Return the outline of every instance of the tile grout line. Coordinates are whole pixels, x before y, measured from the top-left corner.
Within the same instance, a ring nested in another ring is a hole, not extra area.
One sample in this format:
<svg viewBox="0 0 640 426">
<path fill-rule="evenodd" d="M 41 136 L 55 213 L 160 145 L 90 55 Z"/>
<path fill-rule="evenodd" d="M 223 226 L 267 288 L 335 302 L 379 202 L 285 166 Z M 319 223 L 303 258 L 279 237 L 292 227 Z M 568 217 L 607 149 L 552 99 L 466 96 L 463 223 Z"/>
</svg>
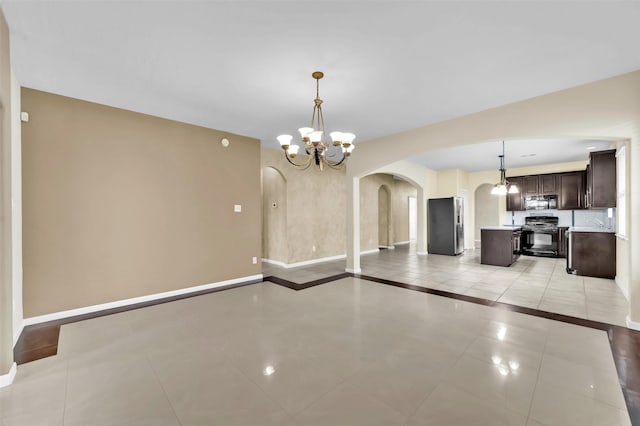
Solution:
<svg viewBox="0 0 640 426">
<path fill-rule="evenodd" d="M 532 419 L 537 422 L 537 420 L 531 418 L 531 412 L 533 407 L 533 403 L 540 379 L 540 376 L 542 368 L 542 364 L 546 353 L 550 335 L 551 331 L 549 328 L 546 333 L 545 340 L 544 350 L 540 359 L 540 361 L 535 385 L 532 394 L 528 412 L 527 417 L 527 422 Z"/>
<path fill-rule="evenodd" d="M 145 358 L 154 374 L 154 378 L 155 377 L 162 390 L 166 400 L 171 408 L 173 414 L 179 425 L 182 425 L 182 423 L 176 412 L 173 404 L 170 399 L 164 386 L 158 375 L 156 370 L 148 354 L 145 350 Z"/>
<path fill-rule="evenodd" d="M 65 372 L 66 370 L 65 379 L 65 391 L 63 407 L 62 420 L 62 425 L 64 425 L 67 412 L 67 400 L 68 396 L 69 378 L 69 364 L 68 360 L 65 360 Z"/>
<path fill-rule="evenodd" d="M 226 352 L 223 356 L 230 365 L 235 371 L 246 379 L 259 389 L 259 390 L 267 399 L 275 404 L 290 418 L 295 416 L 289 413 L 281 403 L 270 395 L 252 378 L 246 374 L 232 362 Z"/>
</svg>

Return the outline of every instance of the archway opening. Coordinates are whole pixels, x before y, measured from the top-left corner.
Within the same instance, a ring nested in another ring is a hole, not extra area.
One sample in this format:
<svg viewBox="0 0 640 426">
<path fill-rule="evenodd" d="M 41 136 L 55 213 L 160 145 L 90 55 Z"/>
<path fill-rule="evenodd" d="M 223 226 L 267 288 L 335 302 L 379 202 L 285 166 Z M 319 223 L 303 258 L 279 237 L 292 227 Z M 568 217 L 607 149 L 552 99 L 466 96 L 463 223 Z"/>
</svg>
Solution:
<svg viewBox="0 0 640 426">
<path fill-rule="evenodd" d="M 262 236 L 262 257 L 265 259 L 284 263 L 288 263 L 287 222 L 286 206 L 287 206 L 286 180 L 280 171 L 273 167 L 264 167 L 262 170 L 262 203 L 263 213 Z"/>
<path fill-rule="evenodd" d="M 477 187 L 474 194 L 475 213 L 474 218 L 474 248 L 480 248 L 481 228 L 488 226 L 496 226 L 500 224 L 500 220 L 499 197 L 491 194 L 491 191 L 494 185 L 486 183 Z"/>
</svg>

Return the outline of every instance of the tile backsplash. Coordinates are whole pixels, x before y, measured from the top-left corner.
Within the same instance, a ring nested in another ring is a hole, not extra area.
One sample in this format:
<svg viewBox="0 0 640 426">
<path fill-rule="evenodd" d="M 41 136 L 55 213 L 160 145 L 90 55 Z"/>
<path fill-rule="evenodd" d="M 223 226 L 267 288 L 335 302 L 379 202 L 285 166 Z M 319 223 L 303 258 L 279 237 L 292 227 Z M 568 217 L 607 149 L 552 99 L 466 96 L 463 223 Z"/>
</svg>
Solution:
<svg viewBox="0 0 640 426">
<path fill-rule="evenodd" d="M 565 227 L 575 226 L 584 227 L 602 227 L 615 230 L 615 209 L 611 209 L 611 217 L 609 217 L 609 208 L 602 210 L 538 210 L 506 212 L 504 219 L 504 224 L 523 225 L 525 221 L 525 217 L 532 216 L 558 216 L 558 226 Z"/>
</svg>

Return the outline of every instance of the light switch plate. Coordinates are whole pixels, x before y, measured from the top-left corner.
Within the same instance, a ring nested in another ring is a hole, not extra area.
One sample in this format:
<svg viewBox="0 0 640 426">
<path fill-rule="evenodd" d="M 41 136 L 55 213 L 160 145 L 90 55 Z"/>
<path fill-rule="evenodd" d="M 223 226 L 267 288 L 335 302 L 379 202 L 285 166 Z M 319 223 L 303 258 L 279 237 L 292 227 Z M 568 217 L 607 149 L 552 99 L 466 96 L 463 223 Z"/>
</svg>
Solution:
<svg viewBox="0 0 640 426">
<path fill-rule="evenodd" d="M 242 211 L 242 206 L 238 204 L 237 204 L 235 205 L 234 206 L 234 212 L 238 213 Z"/>
</svg>

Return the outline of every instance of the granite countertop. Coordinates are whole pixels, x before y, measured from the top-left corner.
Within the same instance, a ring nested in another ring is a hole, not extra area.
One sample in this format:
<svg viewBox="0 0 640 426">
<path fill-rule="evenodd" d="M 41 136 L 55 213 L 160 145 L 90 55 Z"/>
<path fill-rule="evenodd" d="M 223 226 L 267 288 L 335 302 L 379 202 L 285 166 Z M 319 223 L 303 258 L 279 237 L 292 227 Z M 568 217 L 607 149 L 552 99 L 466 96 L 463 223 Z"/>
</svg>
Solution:
<svg viewBox="0 0 640 426">
<path fill-rule="evenodd" d="M 615 230 L 601 227 L 569 227 L 568 231 L 566 232 L 575 232 L 596 233 L 615 233 Z"/>
<path fill-rule="evenodd" d="M 500 226 L 493 226 L 481 227 L 481 230 L 512 230 L 510 231 L 517 230 L 521 230 L 522 226 L 518 225 L 504 225 Z"/>
</svg>

